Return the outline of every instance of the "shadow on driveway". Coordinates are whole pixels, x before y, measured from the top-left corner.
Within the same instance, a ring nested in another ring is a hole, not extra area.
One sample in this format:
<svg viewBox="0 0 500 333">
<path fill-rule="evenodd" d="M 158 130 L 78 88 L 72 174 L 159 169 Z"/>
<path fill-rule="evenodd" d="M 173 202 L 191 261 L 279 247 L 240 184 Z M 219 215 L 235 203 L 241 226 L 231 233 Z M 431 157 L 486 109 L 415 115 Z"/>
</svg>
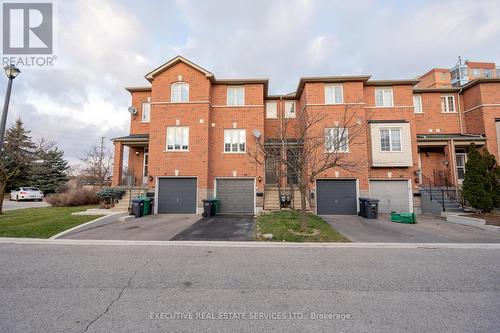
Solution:
<svg viewBox="0 0 500 333">
<path fill-rule="evenodd" d="M 175 236 L 170 240 L 188 240 L 211 241 L 249 241 L 253 240 L 254 220 L 254 216 L 230 215 L 218 215 L 214 217 L 204 218 L 197 222 Z"/>
</svg>

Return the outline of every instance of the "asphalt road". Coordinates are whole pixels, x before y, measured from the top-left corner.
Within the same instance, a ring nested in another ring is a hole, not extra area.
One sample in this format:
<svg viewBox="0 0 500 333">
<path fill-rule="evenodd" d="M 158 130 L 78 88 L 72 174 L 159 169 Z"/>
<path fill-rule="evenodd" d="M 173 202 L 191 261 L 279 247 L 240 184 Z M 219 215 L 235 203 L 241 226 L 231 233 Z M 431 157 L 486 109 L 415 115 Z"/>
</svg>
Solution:
<svg viewBox="0 0 500 333">
<path fill-rule="evenodd" d="M 427 248 L 411 249 L 302 248 L 192 247 L 178 246 L 27 245 L 0 244 L 0 332 L 107 332 L 186 331 L 225 332 L 243 331 L 322 332 L 496 332 L 500 326 L 500 250 L 444 249 Z M 231 320 L 218 319 L 221 312 L 225 314 Z"/>
</svg>

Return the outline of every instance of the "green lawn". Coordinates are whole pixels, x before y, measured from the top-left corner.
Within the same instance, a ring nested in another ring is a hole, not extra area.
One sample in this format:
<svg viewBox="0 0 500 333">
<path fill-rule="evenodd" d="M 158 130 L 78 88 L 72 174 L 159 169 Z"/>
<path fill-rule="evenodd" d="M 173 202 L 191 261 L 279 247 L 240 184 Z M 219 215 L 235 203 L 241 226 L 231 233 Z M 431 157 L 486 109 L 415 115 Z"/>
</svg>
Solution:
<svg viewBox="0 0 500 333">
<path fill-rule="evenodd" d="M 264 240 L 262 235 L 269 233 L 274 235 L 272 241 L 303 242 L 350 242 L 350 240 L 339 233 L 320 217 L 313 214 L 308 213 L 309 223 L 307 233 L 312 234 L 314 230 L 320 231 L 317 235 L 298 235 L 289 231 L 292 230 L 300 234 L 300 214 L 296 211 L 277 211 L 260 216 L 256 220 L 256 225 L 254 235 L 255 240 Z"/>
<path fill-rule="evenodd" d="M 47 238 L 78 225 L 100 217 L 101 216 L 79 216 L 71 215 L 71 213 L 85 210 L 88 208 L 95 208 L 95 206 L 80 206 L 76 207 L 55 207 L 33 208 L 15 210 L 4 212 L 0 217 L 0 237 L 16 237 L 39 238 Z"/>
</svg>

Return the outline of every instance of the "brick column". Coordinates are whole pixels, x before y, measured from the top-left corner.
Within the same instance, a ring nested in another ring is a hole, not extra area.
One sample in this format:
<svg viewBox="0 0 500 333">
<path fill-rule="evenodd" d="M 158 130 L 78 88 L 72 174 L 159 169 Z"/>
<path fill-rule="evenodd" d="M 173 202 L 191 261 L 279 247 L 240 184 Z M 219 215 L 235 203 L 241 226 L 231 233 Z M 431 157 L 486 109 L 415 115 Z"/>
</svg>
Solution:
<svg viewBox="0 0 500 333">
<path fill-rule="evenodd" d="M 122 177 L 123 165 L 123 156 L 124 148 L 122 143 L 120 142 L 114 142 L 115 147 L 114 154 L 113 176 L 112 179 L 112 186 L 116 186 L 120 185 Z"/>
</svg>

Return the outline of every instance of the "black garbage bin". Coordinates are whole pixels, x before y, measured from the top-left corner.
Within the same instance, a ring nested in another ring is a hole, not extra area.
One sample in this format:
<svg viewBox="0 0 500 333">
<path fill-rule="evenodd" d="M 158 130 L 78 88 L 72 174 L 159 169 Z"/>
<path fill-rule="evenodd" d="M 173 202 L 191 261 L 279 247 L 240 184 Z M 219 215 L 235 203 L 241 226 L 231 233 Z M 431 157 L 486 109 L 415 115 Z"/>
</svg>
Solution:
<svg viewBox="0 0 500 333">
<path fill-rule="evenodd" d="M 365 207 L 367 215 L 366 218 L 373 219 L 377 219 L 378 217 L 378 206 L 379 200 L 377 199 L 373 199 L 369 198 L 368 200 L 367 198 L 367 203 Z"/>
<path fill-rule="evenodd" d="M 204 211 L 202 214 L 203 217 L 210 217 L 214 215 L 215 211 L 215 200 L 211 199 L 204 199 L 203 201 L 203 205 Z"/>
<path fill-rule="evenodd" d="M 148 214 L 151 215 L 153 212 L 154 198 L 151 198 L 150 201 L 149 210 Z"/>
<path fill-rule="evenodd" d="M 143 216 L 144 204 L 144 200 L 142 199 L 137 198 L 132 200 L 132 215 L 133 215 L 137 218 L 139 218 Z"/>
<path fill-rule="evenodd" d="M 359 207 L 360 211 L 359 211 L 358 215 L 362 217 L 366 217 L 366 204 L 367 198 L 364 198 L 360 197 L 359 200 Z"/>
</svg>

